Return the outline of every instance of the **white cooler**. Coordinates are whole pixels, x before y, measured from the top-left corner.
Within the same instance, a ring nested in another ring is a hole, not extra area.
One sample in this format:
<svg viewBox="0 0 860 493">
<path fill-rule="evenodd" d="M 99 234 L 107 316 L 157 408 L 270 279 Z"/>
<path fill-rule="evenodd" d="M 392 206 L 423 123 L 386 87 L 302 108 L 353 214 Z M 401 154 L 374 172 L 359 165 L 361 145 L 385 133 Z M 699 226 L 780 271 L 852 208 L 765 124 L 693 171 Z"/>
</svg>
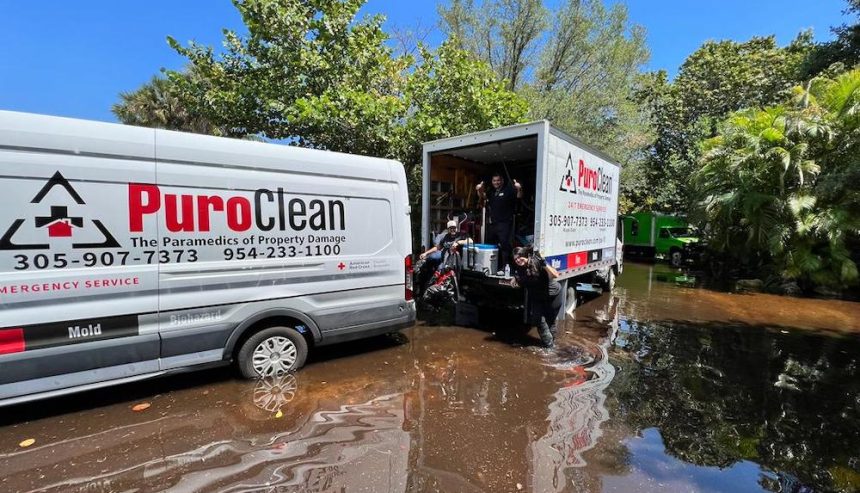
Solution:
<svg viewBox="0 0 860 493">
<path fill-rule="evenodd" d="M 497 272 L 498 260 L 498 249 L 496 245 L 482 244 L 474 244 L 468 246 L 465 250 L 465 269 L 483 273 L 487 275 L 493 275 Z"/>
</svg>

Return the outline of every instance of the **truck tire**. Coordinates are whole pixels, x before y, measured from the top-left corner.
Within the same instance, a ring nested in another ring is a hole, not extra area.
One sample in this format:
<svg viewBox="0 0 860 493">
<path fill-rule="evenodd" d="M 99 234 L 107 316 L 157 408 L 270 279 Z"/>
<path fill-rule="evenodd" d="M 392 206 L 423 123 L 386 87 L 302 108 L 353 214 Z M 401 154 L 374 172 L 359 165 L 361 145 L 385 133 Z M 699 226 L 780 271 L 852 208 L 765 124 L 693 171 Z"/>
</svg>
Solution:
<svg viewBox="0 0 860 493">
<path fill-rule="evenodd" d="M 569 280 L 567 283 L 567 290 L 566 294 L 564 310 L 566 315 L 572 317 L 576 308 L 578 305 L 578 300 L 576 291 L 575 287 L 575 283 Z"/>
<path fill-rule="evenodd" d="M 681 251 L 682 250 L 674 249 L 670 251 L 670 264 L 674 267 L 681 267 L 683 260 L 683 255 Z"/>
<path fill-rule="evenodd" d="M 615 273 L 615 268 L 610 267 L 606 277 L 602 280 L 601 285 L 605 292 L 610 292 L 614 291 L 616 283 L 616 279 L 617 277 Z"/>
<path fill-rule="evenodd" d="M 270 327 L 251 336 L 241 347 L 237 355 L 237 362 L 240 372 L 245 378 L 252 379 L 280 376 L 299 369 L 305 362 L 308 352 L 307 343 L 302 335 L 294 329 L 287 327 Z"/>
</svg>

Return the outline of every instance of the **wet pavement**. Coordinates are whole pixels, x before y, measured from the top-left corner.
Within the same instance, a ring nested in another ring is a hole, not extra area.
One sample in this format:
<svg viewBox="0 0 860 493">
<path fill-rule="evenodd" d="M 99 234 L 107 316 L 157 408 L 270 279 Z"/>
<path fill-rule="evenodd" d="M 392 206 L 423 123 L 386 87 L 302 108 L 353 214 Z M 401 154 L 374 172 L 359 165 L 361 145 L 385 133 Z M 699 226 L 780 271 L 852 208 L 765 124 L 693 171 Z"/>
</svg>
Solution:
<svg viewBox="0 0 860 493">
<path fill-rule="evenodd" d="M 521 338 L 502 331 L 424 325 L 393 335 L 320 350 L 300 373 L 273 381 L 245 382 L 228 369 L 191 373 L 0 410 L 0 490 L 73 492 L 150 491 L 304 492 L 489 491 L 771 491 L 775 492 L 860 491 L 860 303 L 727 293 L 689 287 L 664 265 L 627 264 L 615 293 L 588 300 L 563 326 L 557 350 L 539 350 L 535 332 Z M 142 411 L 131 410 L 140 403 L 151 404 Z"/>
</svg>

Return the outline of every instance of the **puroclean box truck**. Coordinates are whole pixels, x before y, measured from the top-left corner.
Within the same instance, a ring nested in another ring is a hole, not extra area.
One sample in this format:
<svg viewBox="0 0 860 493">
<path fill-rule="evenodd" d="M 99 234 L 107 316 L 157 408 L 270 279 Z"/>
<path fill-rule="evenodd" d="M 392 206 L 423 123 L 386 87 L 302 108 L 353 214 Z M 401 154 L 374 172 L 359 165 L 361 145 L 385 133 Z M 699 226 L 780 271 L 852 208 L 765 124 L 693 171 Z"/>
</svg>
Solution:
<svg viewBox="0 0 860 493">
<path fill-rule="evenodd" d="M 415 322 L 411 288 L 411 238 L 405 174 L 401 164 L 388 160 L 247 141 L 28 114 L 0 110 L 0 405 L 154 376 L 178 369 L 235 361 L 246 377 L 276 375 L 299 368 L 312 347 L 397 330 Z"/>
<path fill-rule="evenodd" d="M 565 311 L 571 312 L 576 304 L 576 290 L 595 283 L 610 291 L 621 268 L 621 248 L 617 227 L 620 165 L 610 157 L 555 128 L 546 120 L 428 142 L 423 145 L 423 197 L 422 236 L 425 247 L 432 244 L 434 234 L 440 231 L 449 217 L 460 216 L 461 211 L 470 211 L 474 226 L 470 229 L 476 242 L 482 241 L 484 224 L 474 191 L 477 182 L 489 183 L 492 173 L 501 172 L 509 183 L 515 180 L 522 185 L 523 193 L 515 218 L 514 241 L 517 245 L 532 244 L 559 273 L 566 295 Z M 471 269 L 468 258 L 459 282 L 468 302 L 479 305 L 492 303 L 508 288 L 495 269 Z"/>
</svg>

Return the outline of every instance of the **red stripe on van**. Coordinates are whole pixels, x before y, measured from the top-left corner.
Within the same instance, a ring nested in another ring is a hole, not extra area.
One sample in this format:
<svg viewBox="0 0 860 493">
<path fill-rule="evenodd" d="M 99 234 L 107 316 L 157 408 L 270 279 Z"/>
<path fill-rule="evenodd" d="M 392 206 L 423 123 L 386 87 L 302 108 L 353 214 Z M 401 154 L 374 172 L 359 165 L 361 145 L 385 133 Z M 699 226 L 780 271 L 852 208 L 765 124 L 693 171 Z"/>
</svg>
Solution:
<svg viewBox="0 0 860 493">
<path fill-rule="evenodd" d="M 21 352 L 25 351 L 25 347 L 24 332 L 22 328 L 16 328 L 12 329 L 4 329 L 0 330 L 0 354 L 8 354 Z"/>
</svg>

